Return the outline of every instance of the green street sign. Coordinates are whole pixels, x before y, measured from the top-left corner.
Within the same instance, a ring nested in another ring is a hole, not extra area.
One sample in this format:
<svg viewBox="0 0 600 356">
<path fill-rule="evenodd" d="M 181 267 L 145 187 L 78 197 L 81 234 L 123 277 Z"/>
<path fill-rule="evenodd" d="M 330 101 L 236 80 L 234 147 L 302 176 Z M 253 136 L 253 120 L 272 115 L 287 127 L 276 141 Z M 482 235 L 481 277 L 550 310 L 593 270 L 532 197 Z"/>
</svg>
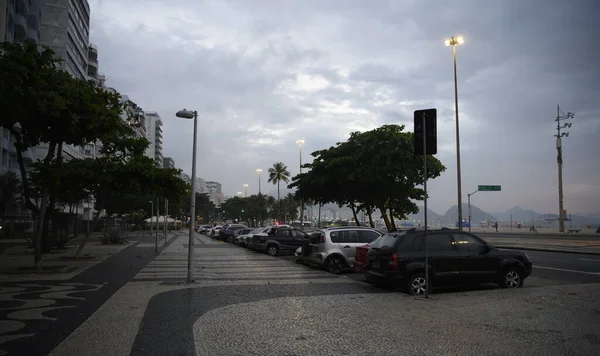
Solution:
<svg viewBox="0 0 600 356">
<path fill-rule="evenodd" d="M 478 190 L 481 191 L 501 191 L 501 186 L 499 185 L 478 185 Z"/>
</svg>

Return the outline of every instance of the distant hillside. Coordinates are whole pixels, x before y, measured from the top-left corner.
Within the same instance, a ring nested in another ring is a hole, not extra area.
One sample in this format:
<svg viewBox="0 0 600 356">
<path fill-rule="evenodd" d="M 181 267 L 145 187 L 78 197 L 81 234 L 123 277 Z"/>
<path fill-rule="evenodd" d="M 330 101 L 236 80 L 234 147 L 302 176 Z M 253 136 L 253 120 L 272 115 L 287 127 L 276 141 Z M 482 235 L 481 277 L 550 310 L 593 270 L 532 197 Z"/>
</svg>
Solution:
<svg viewBox="0 0 600 356">
<path fill-rule="evenodd" d="M 428 221 L 441 220 L 443 219 L 443 217 L 432 210 L 431 209 L 427 209 L 428 213 Z M 423 211 L 420 211 L 416 214 L 410 215 L 408 216 L 408 220 L 419 220 L 423 221 L 424 220 L 424 216 Z"/>
<path fill-rule="evenodd" d="M 524 209 L 517 206 L 510 209 L 505 212 L 496 212 L 492 213 L 501 221 L 507 221 L 507 222 L 511 220 L 511 215 L 513 221 L 529 221 L 532 219 L 534 219 L 541 214 L 530 209 Z"/>
<path fill-rule="evenodd" d="M 472 216 L 471 220 L 474 225 L 482 221 L 489 219 L 492 221 L 498 221 L 498 219 L 492 215 L 480 209 L 474 205 L 471 205 L 472 211 Z M 443 217 L 444 221 L 451 224 L 458 222 L 458 208 L 456 204 L 447 210 Z M 469 214 L 468 204 L 462 204 L 462 211 L 463 219 L 468 220 Z"/>
</svg>

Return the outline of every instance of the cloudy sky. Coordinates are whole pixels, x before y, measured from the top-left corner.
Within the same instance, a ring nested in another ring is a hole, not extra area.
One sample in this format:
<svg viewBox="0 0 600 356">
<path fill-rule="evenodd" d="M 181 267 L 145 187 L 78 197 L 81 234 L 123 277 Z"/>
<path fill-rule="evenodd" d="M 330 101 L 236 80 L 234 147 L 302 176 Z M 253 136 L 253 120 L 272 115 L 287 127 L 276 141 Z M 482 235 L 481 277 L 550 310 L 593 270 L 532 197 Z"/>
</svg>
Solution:
<svg viewBox="0 0 600 356">
<path fill-rule="evenodd" d="M 199 110 L 198 176 L 223 183 L 224 194 L 233 195 L 249 183 L 248 193 L 257 193 L 257 167 L 266 170 L 276 161 L 284 161 L 292 174 L 298 173 L 298 139 L 305 139 L 304 155 L 346 139 L 350 132 L 368 130 L 387 123 L 401 123 L 411 130 L 413 110 L 432 107 L 438 108 L 438 157 L 448 168 L 442 177 L 430 182 L 430 207 L 442 214 L 457 201 L 456 161 L 452 48 L 443 46 L 445 38 L 461 34 L 467 43 L 457 48 L 463 199 L 480 184 L 502 184 L 502 192 L 476 194 L 472 203 L 487 211 L 502 211 L 517 205 L 549 213 L 558 212 L 556 149 L 555 143 L 557 104 L 566 112 L 576 112 L 569 138 L 563 139 L 565 208 L 572 213 L 600 213 L 600 49 L 599 0 L 513 0 L 493 1 L 355 0 L 90 0 L 92 19 L 91 42 L 99 47 L 100 71 L 107 75 L 109 84 L 147 110 L 158 111 L 164 122 L 164 155 L 173 157 L 178 167 L 191 172 L 192 122 L 176 118 L 173 113 L 182 108 Z M 263 191 L 270 189 L 263 176 Z"/>
</svg>

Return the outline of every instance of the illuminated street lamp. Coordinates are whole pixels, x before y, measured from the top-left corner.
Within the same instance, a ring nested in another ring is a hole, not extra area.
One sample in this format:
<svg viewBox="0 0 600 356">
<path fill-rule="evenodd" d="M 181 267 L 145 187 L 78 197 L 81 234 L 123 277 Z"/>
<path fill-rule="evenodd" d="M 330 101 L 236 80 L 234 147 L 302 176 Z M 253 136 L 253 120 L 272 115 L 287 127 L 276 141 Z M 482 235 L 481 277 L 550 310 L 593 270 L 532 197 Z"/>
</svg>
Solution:
<svg viewBox="0 0 600 356">
<path fill-rule="evenodd" d="M 299 144 L 300 149 L 299 164 L 300 162 L 299 168 L 299 172 L 301 175 L 302 171 L 302 147 L 305 141 L 301 139 L 299 140 L 297 140 L 296 143 Z M 303 224 L 304 208 L 304 201 L 305 200 L 301 199 L 301 203 L 300 220 L 300 224 L 302 230 L 304 228 Z"/>
<path fill-rule="evenodd" d="M 456 129 L 456 139 L 457 161 L 457 180 L 458 206 L 457 204 L 458 212 L 458 227 L 462 232 L 463 226 L 462 201 L 461 165 L 460 162 L 460 147 L 459 124 L 458 98 L 457 81 L 457 71 L 456 50 L 456 46 L 464 43 L 463 37 L 459 36 L 457 37 L 452 37 L 445 41 L 445 46 L 453 46 L 454 72 L 454 78 L 455 100 L 455 113 L 456 121 L 455 119 Z"/>
<path fill-rule="evenodd" d="M 256 169 L 256 171 L 258 174 L 258 185 L 259 191 L 258 189 L 259 195 L 260 197 L 261 193 L 261 183 L 260 174 L 261 174 L 263 170 L 259 168 L 260 169 Z"/>
</svg>

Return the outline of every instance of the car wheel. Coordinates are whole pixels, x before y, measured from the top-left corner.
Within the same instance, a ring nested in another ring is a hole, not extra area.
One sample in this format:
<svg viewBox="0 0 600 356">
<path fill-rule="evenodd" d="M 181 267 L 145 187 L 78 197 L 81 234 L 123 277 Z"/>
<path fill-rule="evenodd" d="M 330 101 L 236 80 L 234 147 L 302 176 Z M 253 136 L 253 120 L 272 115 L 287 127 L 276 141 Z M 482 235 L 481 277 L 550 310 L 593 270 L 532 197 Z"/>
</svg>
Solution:
<svg viewBox="0 0 600 356">
<path fill-rule="evenodd" d="M 340 257 L 336 256 L 329 258 L 326 262 L 326 268 L 328 272 L 335 274 L 339 274 L 343 271 L 344 267 L 344 262 Z"/>
<path fill-rule="evenodd" d="M 523 279 L 521 270 L 515 267 L 510 267 L 504 271 L 501 278 L 500 285 L 503 288 L 519 288 L 523 286 Z"/>
<path fill-rule="evenodd" d="M 277 245 L 273 244 L 271 244 L 267 246 L 267 254 L 269 254 L 271 256 L 277 256 L 278 252 L 279 249 Z"/>
<path fill-rule="evenodd" d="M 421 296 L 426 294 L 426 290 L 430 284 L 428 284 L 424 273 L 418 272 L 419 273 L 412 274 L 408 280 L 407 286 L 407 290 L 409 294 L 417 296 Z"/>
</svg>

